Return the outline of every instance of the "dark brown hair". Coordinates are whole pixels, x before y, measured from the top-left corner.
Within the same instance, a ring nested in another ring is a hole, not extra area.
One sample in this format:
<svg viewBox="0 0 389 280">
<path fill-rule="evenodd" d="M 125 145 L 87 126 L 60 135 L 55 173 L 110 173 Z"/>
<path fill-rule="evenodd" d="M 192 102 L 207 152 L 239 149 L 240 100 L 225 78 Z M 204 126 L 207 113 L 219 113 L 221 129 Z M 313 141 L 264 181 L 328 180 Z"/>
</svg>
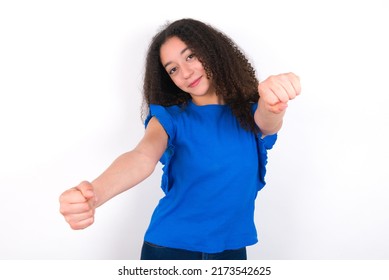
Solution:
<svg viewBox="0 0 389 280">
<path fill-rule="evenodd" d="M 252 113 L 251 108 L 252 103 L 258 101 L 259 97 L 257 88 L 258 84 L 254 69 L 240 48 L 227 36 L 222 32 L 211 26 L 200 21 L 192 19 L 181 19 L 167 25 L 153 37 L 147 53 L 143 90 L 144 97 L 144 101 L 147 111 L 150 104 L 155 104 L 165 106 L 178 105 L 185 104 L 191 97 L 188 93 L 184 92 L 175 85 L 161 63 L 160 58 L 160 47 L 166 40 L 174 36 L 180 39 L 194 52 L 206 71 L 208 78 L 211 77 L 217 94 L 222 96 L 226 104 L 230 106 L 234 114 L 243 128 L 250 131 L 257 132 L 258 128 L 255 124 Z"/>
</svg>

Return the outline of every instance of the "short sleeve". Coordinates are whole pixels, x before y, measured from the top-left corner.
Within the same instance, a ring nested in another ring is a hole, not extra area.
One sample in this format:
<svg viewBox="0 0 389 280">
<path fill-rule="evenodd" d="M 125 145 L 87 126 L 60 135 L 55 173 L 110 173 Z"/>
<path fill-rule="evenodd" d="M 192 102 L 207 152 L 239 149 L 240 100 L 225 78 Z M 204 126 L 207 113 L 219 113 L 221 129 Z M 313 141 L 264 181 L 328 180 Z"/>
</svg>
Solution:
<svg viewBox="0 0 389 280">
<path fill-rule="evenodd" d="M 145 121 L 145 126 L 146 128 L 152 117 L 156 117 L 168 135 L 168 144 L 167 148 L 159 161 L 163 164 L 163 173 L 161 183 L 161 187 L 166 194 L 169 190 L 169 180 L 170 166 L 170 162 L 174 154 L 174 150 L 173 139 L 175 138 L 176 128 L 175 124 L 174 119 L 168 109 L 170 107 L 165 107 L 158 105 L 150 105 L 150 111 Z"/>
<path fill-rule="evenodd" d="M 175 128 L 172 116 L 169 112 L 167 108 L 164 107 L 159 105 L 155 105 L 151 104 L 149 113 L 145 121 L 145 126 L 146 128 L 149 122 L 152 117 L 156 117 L 165 130 L 168 135 L 170 139 L 174 138 L 175 132 Z"/>
</svg>

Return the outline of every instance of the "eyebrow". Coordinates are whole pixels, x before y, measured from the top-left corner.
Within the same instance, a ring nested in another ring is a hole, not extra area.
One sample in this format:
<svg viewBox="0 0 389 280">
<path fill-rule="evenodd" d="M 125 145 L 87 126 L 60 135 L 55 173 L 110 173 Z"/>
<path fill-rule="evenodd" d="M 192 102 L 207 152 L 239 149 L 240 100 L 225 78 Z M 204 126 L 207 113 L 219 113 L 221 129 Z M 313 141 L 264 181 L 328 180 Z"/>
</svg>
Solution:
<svg viewBox="0 0 389 280">
<path fill-rule="evenodd" d="M 183 49 L 180 53 L 181 55 L 187 51 L 187 50 L 191 48 L 187 47 Z M 168 62 L 164 65 L 164 69 L 165 68 L 173 62 Z"/>
</svg>

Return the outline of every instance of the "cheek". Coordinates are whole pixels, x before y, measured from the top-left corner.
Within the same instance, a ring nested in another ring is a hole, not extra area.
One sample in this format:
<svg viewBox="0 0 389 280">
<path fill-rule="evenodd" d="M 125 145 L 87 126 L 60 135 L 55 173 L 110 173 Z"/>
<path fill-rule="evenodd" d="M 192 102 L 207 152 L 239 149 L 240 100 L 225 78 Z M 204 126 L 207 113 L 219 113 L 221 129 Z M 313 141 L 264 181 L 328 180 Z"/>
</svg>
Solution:
<svg viewBox="0 0 389 280">
<path fill-rule="evenodd" d="M 200 65 L 198 68 L 199 73 L 200 73 L 205 77 L 207 77 L 207 74 L 205 70 L 201 64 Z"/>
<path fill-rule="evenodd" d="M 171 79 L 175 85 L 179 88 L 183 90 L 183 81 L 176 77 L 171 77 Z"/>
</svg>

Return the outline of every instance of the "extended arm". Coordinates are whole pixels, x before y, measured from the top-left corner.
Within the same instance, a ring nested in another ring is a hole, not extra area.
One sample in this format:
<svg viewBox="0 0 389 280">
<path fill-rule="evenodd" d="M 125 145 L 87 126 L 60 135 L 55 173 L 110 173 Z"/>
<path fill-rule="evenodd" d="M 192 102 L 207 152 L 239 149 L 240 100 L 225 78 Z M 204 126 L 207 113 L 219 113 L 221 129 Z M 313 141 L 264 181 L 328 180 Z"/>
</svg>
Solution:
<svg viewBox="0 0 389 280">
<path fill-rule="evenodd" d="M 90 183 L 86 181 L 82 182 L 77 186 L 68 190 L 61 194 L 60 199 L 60 211 L 66 220 L 73 229 L 82 229 L 91 225 L 94 221 L 95 208 L 101 205 L 115 196 L 135 186 L 152 174 L 157 163 L 166 149 L 168 137 L 164 129 L 156 118 L 152 118 L 147 127 L 144 136 L 134 149 L 121 155 L 98 177 Z"/>
<path fill-rule="evenodd" d="M 156 118 L 152 118 L 148 125 L 144 136 L 137 146 L 133 150 L 123 154 L 116 159 L 103 173 L 92 182 L 97 200 L 96 206 L 99 206 L 113 197 L 133 187 L 151 175 L 154 170 L 156 165 L 167 147 L 167 134 Z"/>
</svg>

